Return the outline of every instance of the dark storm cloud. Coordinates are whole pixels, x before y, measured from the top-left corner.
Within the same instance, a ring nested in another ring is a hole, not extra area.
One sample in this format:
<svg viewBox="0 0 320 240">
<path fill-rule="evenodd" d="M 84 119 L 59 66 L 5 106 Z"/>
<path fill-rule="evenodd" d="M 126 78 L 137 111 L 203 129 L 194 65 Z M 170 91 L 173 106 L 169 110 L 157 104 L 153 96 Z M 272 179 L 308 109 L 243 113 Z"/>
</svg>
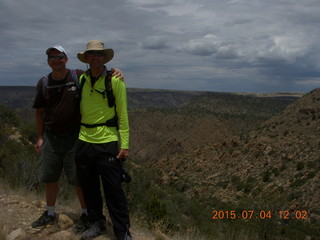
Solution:
<svg viewBox="0 0 320 240">
<path fill-rule="evenodd" d="M 192 1 L 188 0 L 124 0 L 115 1 L 95 0 L 90 1 L 78 0 L 61 1 L 35 0 L 31 1 L 17 0 L 0 0 L 0 59 L 1 63 L 0 76 L 0 85 L 35 85 L 37 80 L 50 70 L 46 63 L 45 50 L 51 45 L 60 44 L 66 48 L 69 56 L 69 67 L 87 68 L 76 59 L 77 52 L 84 50 L 86 42 L 91 39 L 99 39 L 115 50 L 115 57 L 110 63 L 110 67 L 117 67 L 125 72 L 128 87 L 188 89 L 222 91 L 308 91 L 320 85 L 320 56 L 318 44 L 320 35 L 320 18 L 318 11 L 320 4 L 318 0 L 301 1 L 297 0 L 270 1 L 256 0 L 231 0 L 227 1 L 209 0 Z"/>
</svg>

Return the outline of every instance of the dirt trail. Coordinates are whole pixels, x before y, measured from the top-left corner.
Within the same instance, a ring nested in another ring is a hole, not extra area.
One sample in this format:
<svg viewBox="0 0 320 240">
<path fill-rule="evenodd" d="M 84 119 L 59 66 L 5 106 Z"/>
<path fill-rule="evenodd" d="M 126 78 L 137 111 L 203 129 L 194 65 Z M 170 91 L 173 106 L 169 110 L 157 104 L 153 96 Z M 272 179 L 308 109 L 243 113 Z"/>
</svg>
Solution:
<svg viewBox="0 0 320 240">
<path fill-rule="evenodd" d="M 53 240 L 57 239 L 76 240 L 80 239 L 80 236 L 73 233 L 72 228 L 73 221 L 79 217 L 75 210 L 69 208 L 58 206 L 59 218 L 58 224 L 54 226 L 49 226 L 41 230 L 36 231 L 30 227 L 32 222 L 40 216 L 44 210 L 45 202 L 37 199 L 33 196 L 23 196 L 10 192 L 6 192 L 1 186 L 0 191 L 0 237 L 6 235 L 15 230 L 21 228 L 27 233 L 27 240 Z M 131 230 L 134 239 L 139 240 L 154 240 L 160 235 L 149 233 L 133 228 Z M 99 240 L 115 240 L 111 224 L 109 221 L 108 226 L 108 232 L 105 234 L 95 239 Z"/>
</svg>

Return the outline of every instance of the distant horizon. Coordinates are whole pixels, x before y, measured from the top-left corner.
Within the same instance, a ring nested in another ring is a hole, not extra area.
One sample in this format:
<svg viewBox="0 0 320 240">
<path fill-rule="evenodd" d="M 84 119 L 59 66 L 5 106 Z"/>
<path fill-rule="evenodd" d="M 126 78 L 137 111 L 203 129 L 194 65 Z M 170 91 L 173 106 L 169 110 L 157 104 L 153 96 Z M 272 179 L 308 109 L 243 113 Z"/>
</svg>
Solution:
<svg viewBox="0 0 320 240">
<path fill-rule="evenodd" d="M 271 94 L 279 96 L 298 96 L 300 97 L 305 94 L 314 90 L 315 89 L 305 92 L 292 92 L 288 91 L 270 92 L 249 92 L 233 91 L 235 92 L 229 91 L 221 91 L 201 90 L 195 90 L 175 89 L 165 89 L 157 88 L 159 89 L 153 88 L 145 88 L 131 87 L 127 87 L 127 90 L 135 90 L 154 91 L 170 91 L 189 92 L 203 92 L 222 93 L 227 93 L 241 95 L 254 95 L 262 97 L 267 97 Z M 23 85 L 0 85 L 0 88 L 4 87 L 8 87 L 12 88 L 13 87 L 23 88 L 27 87 L 30 88 L 34 88 L 37 86 Z"/>
</svg>

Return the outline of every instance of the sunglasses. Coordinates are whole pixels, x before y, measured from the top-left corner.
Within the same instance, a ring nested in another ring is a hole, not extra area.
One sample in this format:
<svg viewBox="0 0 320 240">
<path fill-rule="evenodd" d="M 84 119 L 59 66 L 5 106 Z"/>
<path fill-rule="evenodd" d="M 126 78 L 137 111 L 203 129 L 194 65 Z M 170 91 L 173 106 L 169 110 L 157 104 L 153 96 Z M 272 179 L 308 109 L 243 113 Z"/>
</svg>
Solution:
<svg viewBox="0 0 320 240">
<path fill-rule="evenodd" d="M 105 54 L 105 52 L 103 51 L 95 50 L 91 50 L 86 52 L 87 56 L 104 56 Z"/>
<path fill-rule="evenodd" d="M 65 58 L 65 55 L 63 54 L 58 54 L 60 55 L 56 55 L 48 56 L 48 60 L 61 60 Z"/>
</svg>

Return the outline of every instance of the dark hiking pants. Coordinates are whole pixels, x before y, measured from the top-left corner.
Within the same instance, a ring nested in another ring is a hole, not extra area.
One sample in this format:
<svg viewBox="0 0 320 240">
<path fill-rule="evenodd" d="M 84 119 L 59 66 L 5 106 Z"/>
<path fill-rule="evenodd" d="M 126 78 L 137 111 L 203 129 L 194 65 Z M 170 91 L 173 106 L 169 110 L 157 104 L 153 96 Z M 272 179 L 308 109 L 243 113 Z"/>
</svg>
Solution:
<svg viewBox="0 0 320 240">
<path fill-rule="evenodd" d="M 110 217 L 113 223 L 114 232 L 118 239 L 123 239 L 122 237 L 128 232 L 130 224 L 126 197 L 121 184 L 121 171 L 122 169 L 120 160 L 116 158 L 118 151 L 117 142 L 113 142 L 101 144 L 97 144 L 89 143 L 79 140 L 76 145 L 76 159 L 77 169 L 80 185 L 84 193 L 84 196 L 88 211 L 89 218 L 94 222 L 102 219 L 106 219 L 103 213 L 103 205 L 102 194 L 100 188 L 100 178 L 102 183 L 106 202 Z"/>
</svg>

